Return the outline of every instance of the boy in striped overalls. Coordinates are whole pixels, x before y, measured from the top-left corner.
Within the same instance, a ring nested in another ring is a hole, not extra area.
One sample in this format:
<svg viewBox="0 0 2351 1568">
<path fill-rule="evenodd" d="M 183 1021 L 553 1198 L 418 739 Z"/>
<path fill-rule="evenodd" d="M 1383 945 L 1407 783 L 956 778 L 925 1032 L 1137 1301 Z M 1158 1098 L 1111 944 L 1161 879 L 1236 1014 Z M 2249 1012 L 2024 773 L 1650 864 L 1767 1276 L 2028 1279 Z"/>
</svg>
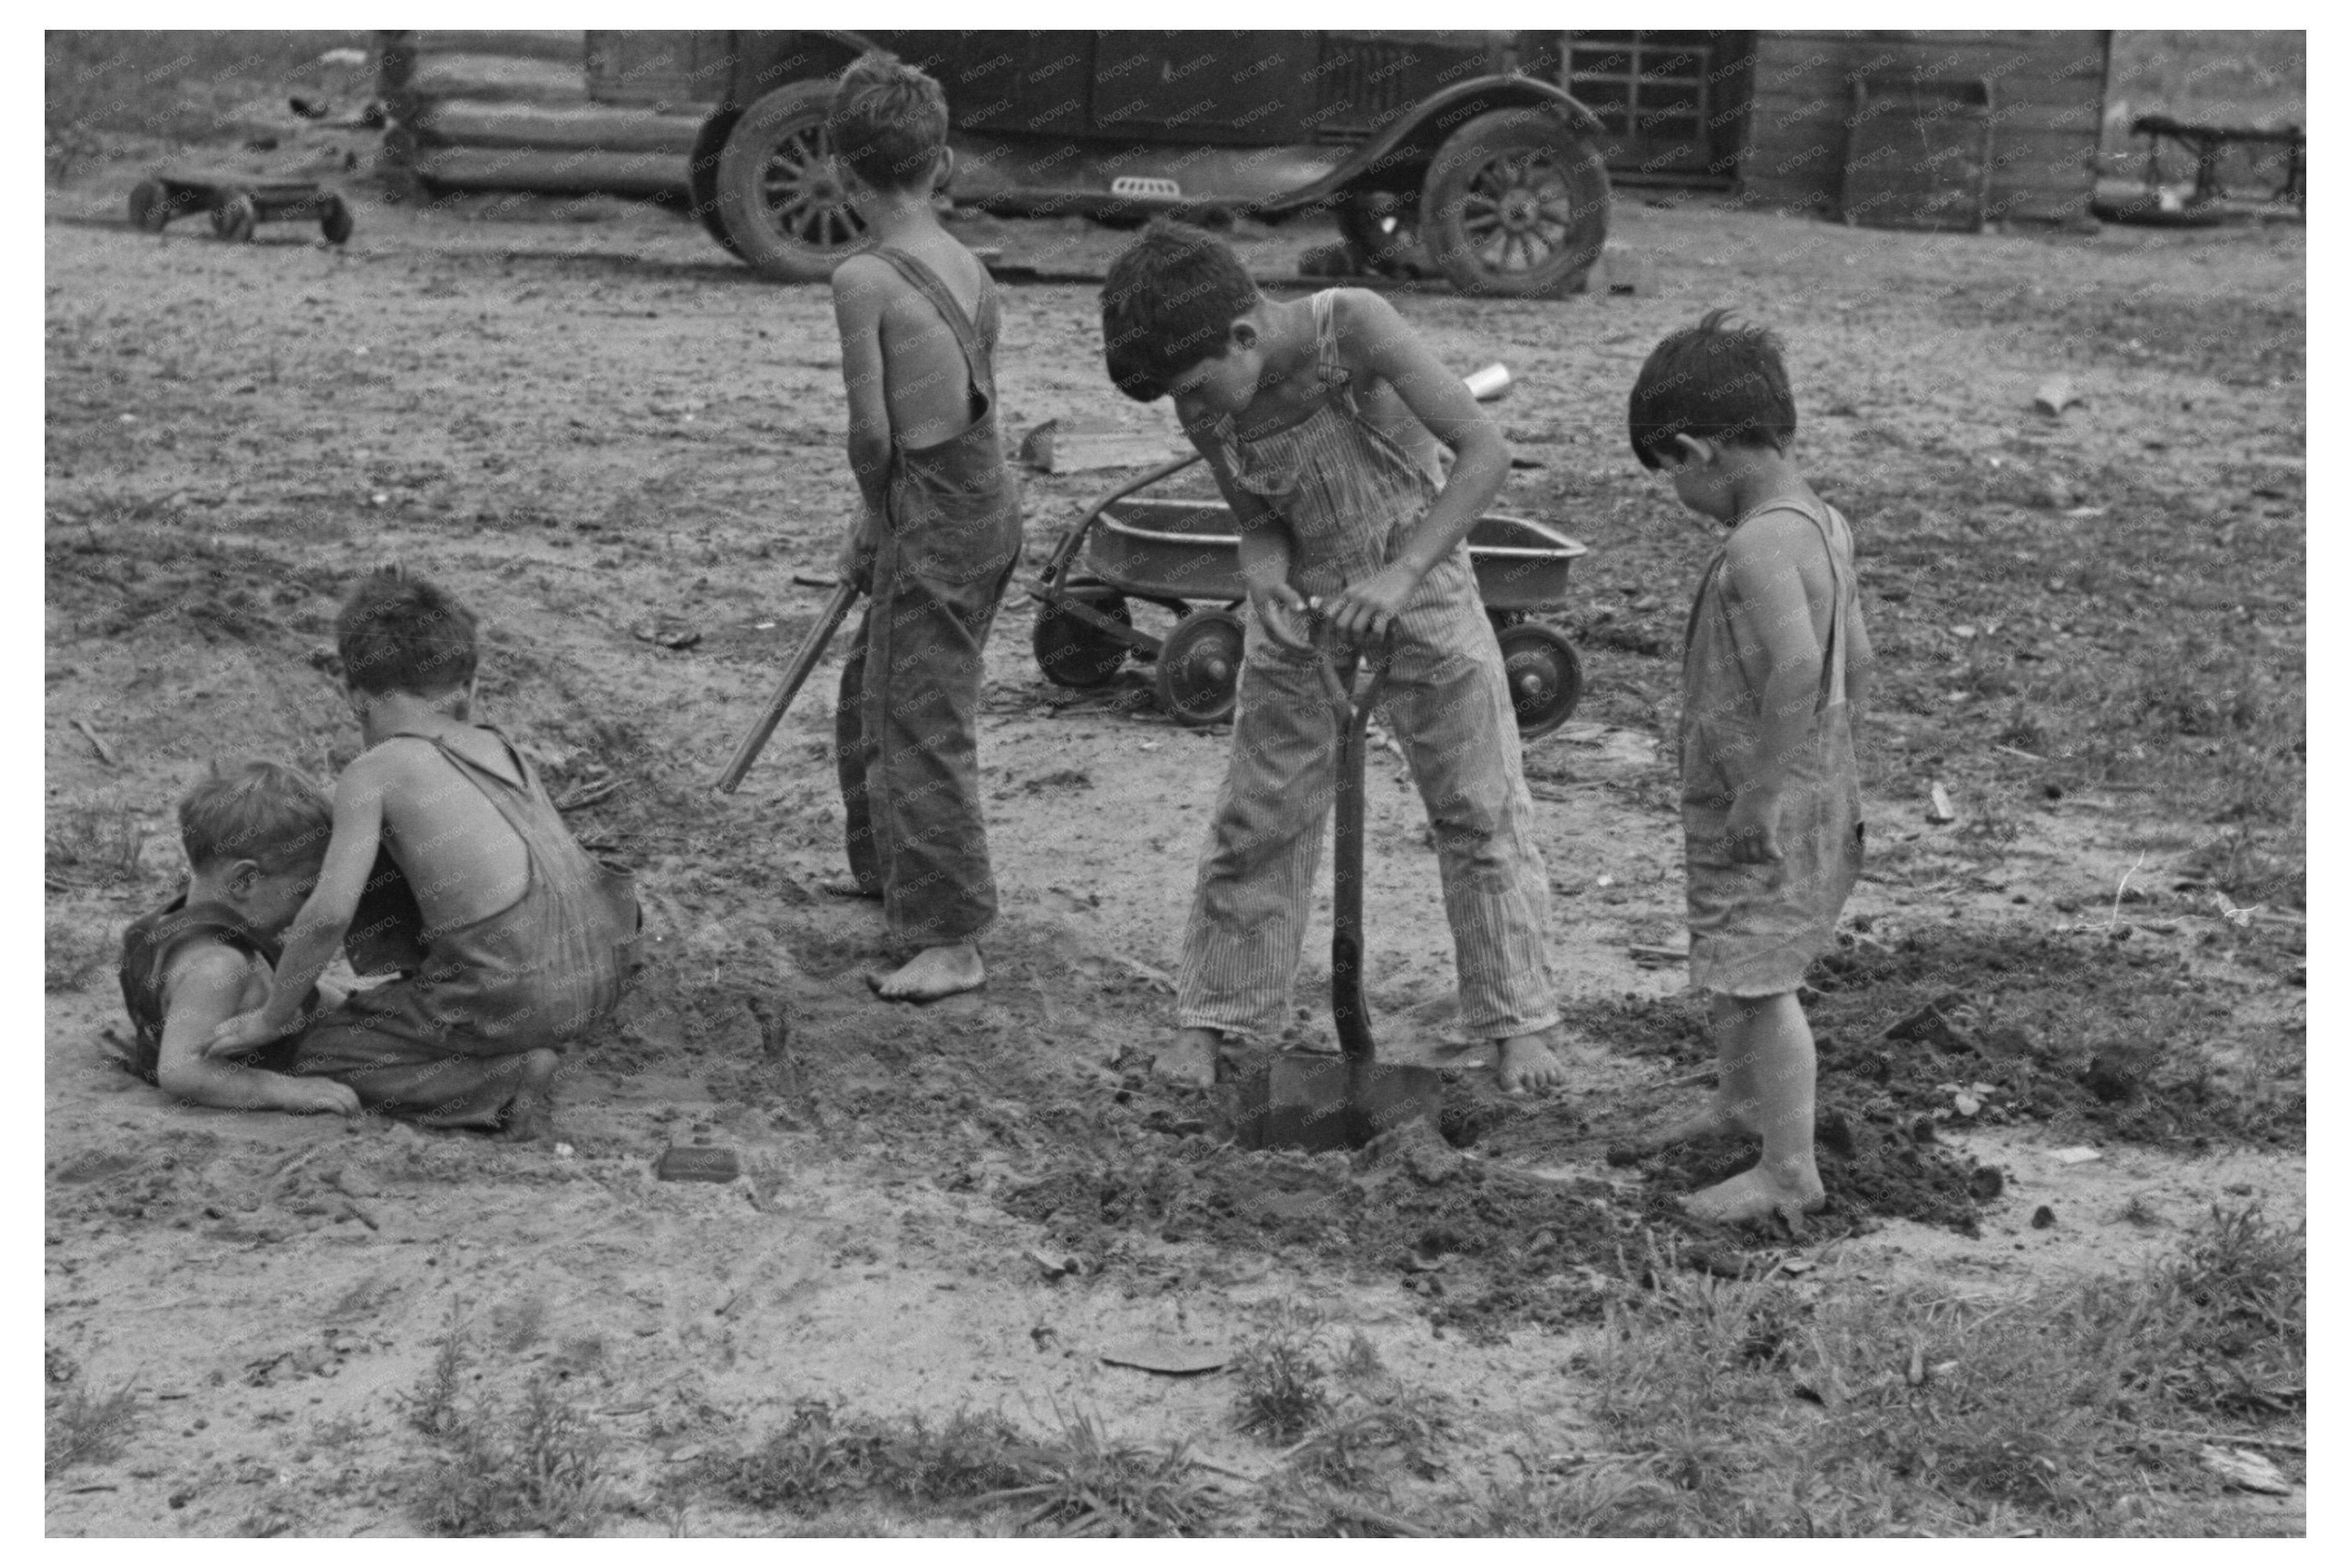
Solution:
<svg viewBox="0 0 2351 1568">
<path fill-rule="evenodd" d="M 1263 299 L 1230 248 L 1201 230 L 1159 222 L 1112 266 L 1103 291 L 1104 345 L 1113 382 L 1140 402 L 1172 394 L 1186 432 L 1209 463 L 1236 519 L 1250 606 L 1231 754 L 1185 936 L 1177 998 L 1179 1036 L 1155 1064 L 1165 1077 L 1202 1086 L 1214 1082 L 1225 1043 L 1278 1033 L 1288 1013 L 1334 779 L 1336 739 L 1316 641 L 1367 649 L 1393 637 L 1386 708 L 1434 828 L 1447 917 L 1453 931 L 1463 1033 L 1496 1042 L 1499 1081 L 1510 1092 L 1556 1087 L 1565 1075 L 1544 1036 L 1560 1021 L 1546 956 L 1547 892 L 1499 648 L 1477 591 L 1465 538 L 1508 473 L 1503 439 L 1470 395 L 1381 297 L 1363 289 L 1331 289 L 1297 302 Z M 1449 478 L 1439 476 L 1438 444 L 1456 454 Z"/>
</svg>

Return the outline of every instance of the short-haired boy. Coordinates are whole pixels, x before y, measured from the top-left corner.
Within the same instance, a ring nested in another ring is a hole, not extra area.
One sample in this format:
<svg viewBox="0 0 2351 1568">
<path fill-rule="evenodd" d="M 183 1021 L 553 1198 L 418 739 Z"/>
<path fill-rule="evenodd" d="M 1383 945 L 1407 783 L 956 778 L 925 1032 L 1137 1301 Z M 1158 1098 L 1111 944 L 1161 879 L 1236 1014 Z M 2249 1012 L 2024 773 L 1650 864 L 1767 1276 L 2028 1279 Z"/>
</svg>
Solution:
<svg viewBox="0 0 2351 1568">
<path fill-rule="evenodd" d="M 845 663 L 836 713 L 837 763 L 845 811 L 850 880 L 829 890 L 882 900 L 890 936 L 911 958 L 872 986 L 888 999 L 928 1001 L 981 986 L 985 971 L 976 940 L 993 921 L 998 905 L 979 798 L 976 734 L 985 641 L 1022 545 L 1019 494 L 999 442 L 992 359 L 999 329 L 995 286 L 980 261 L 941 226 L 931 196 L 951 170 L 945 93 L 930 77 L 883 54 L 867 54 L 842 74 L 826 120 L 847 194 L 875 244 L 840 264 L 831 280 L 849 409 L 848 453 L 863 507 L 841 551 L 841 571 L 872 595 Z"/>
<path fill-rule="evenodd" d="M 177 1098 L 218 1108 L 358 1113 L 361 1104 L 354 1090 L 329 1079 L 290 1075 L 295 1042 L 290 1035 L 259 1042 L 242 1060 L 206 1056 L 204 1049 L 217 1025 L 263 1003 L 281 954 L 278 940 L 315 886 L 328 845 L 332 810 L 325 796 L 299 774 L 280 765 L 255 762 L 225 772 L 216 768 L 182 799 L 177 814 L 190 870 L 188 887 L 167 905 L 133 922 L 124 932 L 119 977 L 134 1033 L 129 1068 Z"/>
<path fill-rule="evenodd" d="M 407 950 L 406 972 L 325 1012 L 304 1032 L 293 1059 L 297 1072 L 332 1075 L 351 1085 L 364 1104 L 434 1126 L 503 1127 L 518 1141 L 551 1133 L 551 1086 L 560 1048 L 612 1012 L 629 977 L 639 919 L 631 881 L 590 858 L 574 840 L 528 763 L 498 729 L 469 722 L 477 685 L 475 617 L 434 584 L 392 572 L 364 577 L 343 604 L 336 627 L 345 687 L 368 748 L 338 779 L 324 866 L 293 925 L 266 1001 L 220 1027 L 213 1051 L 235 1050 L 283 1035 L 298 1023 L 309 986 L 350 936 L 357 967 L 371 969 L 362 950 Z M 352 929 L 363 901 L 392 913 Z"/>
<path fill-rule="evenodd" d="M 1687 627 L 1680 740 L 1692 989 L 1708 991 L 1720 1070 L 1710 1104 L 1652 1139 L 1647 1146 L 1731 1132 L 1761 1138 L 1758 1165 L 1686 1200 L 1693 1214 L 1727 1222 L 1782 1218 L 1792 1227 L 1824 1200 L 1813 1152 L 1814 1042 L 1795 993 L 1809 963 L 1834 946 L 1835 923 L 1859 873 L 1864 834 L 1852 730 L 1873 657 L 1859 607 L 1849 527 L 1805 482 L 1788 453 L 1797 421 L 1779 341 L 1763 329 L 1729 327 L 1721 310 L 1661 341 L 1646 361 L 1630 396 L 1630 440 L 1641 464 L 1668 475 L 1683 505 L 1730 530 L 1704 571 Z"/>
<path fill-rule="evenodd" d="M 1318 640 L 1352 653 L 1393 639 L 1386 708 L 1433 826 L 1447 913 L 1453 932 L 1463 1033 L 1498 1042 L 1497 1067 L 1505 1090 L 1552 1089 L 1565 1076 L 1543 1035 L 1559 1021 L 1546 950 L 1548 895 L 1501 655 L 1473 578 L 1465 538 L 1508 473 L 1502 436 L 1464 387 L 1377 293 L 1341 287 L 1289 302 L 1263 298 L 1230 248 L 1198 228 L 1157 222 L 1112 266 L 1102 295 L 1106 357 L 1113 382 L 1141 402 L 1172 394 L 1182 426 L 1209 464 L 1236 519 L 1250 607 L 1228 768 L 1199 869 L 1177 985 L 1177 1035 L 1155 1066 L 1176 1082 L 1209 1084 L 1232 1038 L 1268 1040 L 1283 1028 L 1314 888 L 1323 821 L 1332 804 L 1337 736 Z M 1456 454 L 1449 476 L 1439 477 L 1439 443 Z"/>
</svg>

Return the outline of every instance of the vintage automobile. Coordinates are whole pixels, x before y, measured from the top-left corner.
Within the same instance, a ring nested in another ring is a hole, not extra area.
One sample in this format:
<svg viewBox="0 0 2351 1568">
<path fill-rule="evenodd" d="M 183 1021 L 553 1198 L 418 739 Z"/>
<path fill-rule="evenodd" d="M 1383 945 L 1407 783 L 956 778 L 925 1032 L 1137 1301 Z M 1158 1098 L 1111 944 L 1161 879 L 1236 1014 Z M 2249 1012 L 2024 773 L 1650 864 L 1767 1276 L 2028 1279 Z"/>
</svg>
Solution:
<svg viewBox="0 0 2351 1568">
<path fill-rule="evenodd" d="M 1307 212 L 1332 212 L 1357 266 L 1384 272 L 1434 267 L 1467 293 L 1547 298 L 1576 290 L 1604 247 L 1610 197 L 1598 119 L 1558 87 L 1560 34 L 1414 32 L 590 32 L 587 42 L 590 94 L 608 104 L 708 105 L 691 163 L 696 213 L 717 241 L 760 270 L 795 281 L 822 278 L 864 238 L 832 168 L 823 119 L 835 76 L 862 50 L 882 47 L 923 68 L 941 82 L 950 101 L 953 201 L 1004 214 L 1078 214 L 1118 223 L 1165 210 L 1215 224 L 1240 214 L 1272 222 Z"/>
</svg>

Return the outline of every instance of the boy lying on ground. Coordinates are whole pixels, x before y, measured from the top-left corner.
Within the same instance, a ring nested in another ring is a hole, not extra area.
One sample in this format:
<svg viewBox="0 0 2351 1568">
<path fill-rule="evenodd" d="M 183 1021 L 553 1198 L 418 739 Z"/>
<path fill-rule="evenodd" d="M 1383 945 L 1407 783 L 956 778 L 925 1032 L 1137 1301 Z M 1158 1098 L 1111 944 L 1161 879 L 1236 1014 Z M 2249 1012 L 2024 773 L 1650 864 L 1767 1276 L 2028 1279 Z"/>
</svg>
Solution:
<svg viewBox="0 0 2351 1568">
<path fill-rule="evenodd" d="M 179 1099 L 220 1108 L 357 1113 L 361 1104 L 354 1090 L 331 1079 L 289 1075 L 296 1041 L 286 1034 L 256 1040 L 241 1060 L 204 1051 L 217 1024 L 262 1004 L 269 994 L 282 935 L 317 883 L 329 833 L 332 810 L 326 797 L 295 770 L 270 763 L 253 763 L 202 780 L 180 803 L 177 815 L 191 871 L 188 887 L 167 905 L 132 923 L 124 933 L 120 977 L 134 1035 L 130 1069 Z"/>
<path fill-rule="evenodd" d="M 600 865 L 577 844 L 528 764 L 499 730 L 470 722 L 477 665 L 474 617 L 446 593 L 424 581 L 381 572 L 361 580 L 339 616 L 337 632 L 346 686 L 368 748 L 338 779 L 325 865 L 292 927 L 266 1002 L 219 1026 L 207 1053 L 235 1052 L 293 1029 L 312 982 L 350 936 L 362 974 L 383 951 L 402 954 L 405 973 L 320 1015 L 299 1040 L 292 1071 L 342 1079 L 366 1105 L 435 1126 L 505 1127 L 517 1141 L 551 1134 L 551 1085 L 561 1048 L 613 1012 L 630 976 L 639 918 L 630 879 Z M 371 916 L 353 929 L 366 896 Z"/>
</svg>

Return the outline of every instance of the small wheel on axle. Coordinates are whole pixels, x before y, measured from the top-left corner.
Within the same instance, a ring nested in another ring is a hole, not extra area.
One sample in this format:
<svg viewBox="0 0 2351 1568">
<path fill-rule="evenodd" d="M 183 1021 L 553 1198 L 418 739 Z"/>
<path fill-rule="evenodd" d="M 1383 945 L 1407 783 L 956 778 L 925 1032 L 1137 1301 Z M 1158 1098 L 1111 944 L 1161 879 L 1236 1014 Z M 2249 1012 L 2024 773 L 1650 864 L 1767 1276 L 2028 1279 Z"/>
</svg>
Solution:
<svg viewBox="0 0 2351 1568">
<path fill-rule="evenodd" d="M 1129 645 L 1107 632 L 1072 614 L 1064 606 L 1048 601 L 1040 608 L 1032 634 L 1032 651 L 1040 672 L 1055 685 L 1080 689 L 1101 687 L 1115 679 L 1129 653 Z M 1124 599 L 1112 590 L 1070 590 L 1065 596 L 1124 626 L 1133 623 Z"/>
<path fill-rule="evenodd" d="M 354 223 L 348 205 L 339 194 L 328 197 L 321 217 L 321 235 L 328 244 L 339 246 L 346 242 L 353 232 Z"/>
<path fill-rule="evenodd" d="M 141 181 L 132 190 L 129 203 L 130 216 L 133 225 L 145 233 L 162 233 L 174 213 L 165 186 L 157 180 Z"/>
<path fill-rule="evenodd" d="M 1573 714 L 1582 695 L 1583 680 L 1579 656 L 1571 640 L 1555 627 L 1538 622 L 1523 622 L 1503 630 L 1499 636 L 1510 697 L 1522 740 L 1531 740 L 1555 731 Z"/>
<path fill-rule="evenodd" d="M 251 195 L 242 193 L 233 193 L 217 199 L 211 209 L 211 223 L 214 235 L 228 241 L 249 241 L 253 237 L 259 217 L 257 206 Z"/>
<path fill-rule="evenodd" d="M 1244 629 L 1239 618 L 1226 609 L 1206 609 L 1186 615 L 1167 635 L 1159 653 L 1155 673 L 1155 692 L 1163 709 L 1184 724 L 1197 726 L 1212 725 L 1228 719 L 1234 711 L 1244 648 Z"/>
</svg>

